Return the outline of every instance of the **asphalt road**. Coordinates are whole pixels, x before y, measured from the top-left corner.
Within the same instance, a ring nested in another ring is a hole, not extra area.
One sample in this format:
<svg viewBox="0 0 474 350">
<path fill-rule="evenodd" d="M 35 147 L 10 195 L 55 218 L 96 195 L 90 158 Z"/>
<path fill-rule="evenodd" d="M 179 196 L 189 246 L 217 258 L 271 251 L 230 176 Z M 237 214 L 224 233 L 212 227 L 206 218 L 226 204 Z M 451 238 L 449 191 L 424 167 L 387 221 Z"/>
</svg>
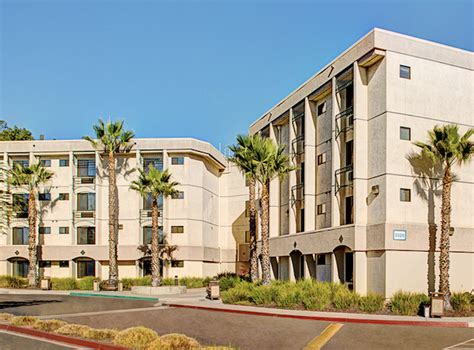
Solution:
<svg viewBox="0 0 474 350">
<path fill-rule="evenodd" d="M 27 336 L 11 334 L 11 333 L 0 332 L 0 349 L 5 350 L 67 350 L 71 350 L 73 347 L 59 345 L 54 343 L 31 338 Z"/>
<path fill-rule="evenodd" d="M 122 329 L 133 326 L 144 326 L 154 329 L 160 334 L 176 332 L 183 333 L 196 338 L 204 345 L 232 345 L 241 349 L 301 349 L 328 326 L 329 322 L 236 314 L 192 309 L 172 308 L 161 308 L 153 310 L 128 311 L 124 309 L 150 308 L 155 303 L 144 301 L 132 301 L 116 299 L 89 298 L 62 296 L 24 296 L 0 295 L 0 306 L 9 299 L 16 305 L 9 305 L 0 312 L 8 312 L 16 314 L 43 315 L 52 315 L 104 311 L 100 314 L 59 317 L 67 322 L 85 324 L 93 327 Z M 375 325 L 346 323 L 342 328 L 327 344 L 323 349 L 442 349 L 474 338 L 474 329 L 464 329 Z M 113 310 L 123 310 L 123 312 L 109 313 Z"/>
</svg>

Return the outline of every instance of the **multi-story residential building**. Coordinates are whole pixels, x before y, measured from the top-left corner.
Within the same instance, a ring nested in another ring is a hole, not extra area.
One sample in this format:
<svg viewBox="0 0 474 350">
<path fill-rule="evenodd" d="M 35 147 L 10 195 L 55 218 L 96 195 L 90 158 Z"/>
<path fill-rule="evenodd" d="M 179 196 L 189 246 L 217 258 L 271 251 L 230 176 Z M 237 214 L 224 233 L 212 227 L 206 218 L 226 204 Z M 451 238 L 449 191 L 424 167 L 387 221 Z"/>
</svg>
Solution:
<svg viewBox="0 0 474 350">
<path fill-rule="evenodd" d="M 250 133 L 260 133 L 286 146 L 297 168 L 285 181 L 274 179 L 270 186 L 270 251 L 274 278 L 286 279 L 312 278 L 346 283 L 360 293 L 375 292 L 389 296 L 399 289 L 418 291 L 434 290 L 435 278 L 439 272 L 438 260 L 439 244 L 434 247 L 434 240 L 440 238 L 434 225 L 440 226 L 440 175 L 411 156 L 417 149 L 412 142 L 417 140 L 426 141 L 428 131 L 438 124 L 458 124 L 462 133 L 474 125 L 474 54 L 470 52 L 383 30 L 374 29 L 272 108 L 250 126 Z M 452 221 L 450 282 L 452 290 L 471 290 L 474 286 L 474 212 L 469 204 L 474 200 L 474 163 L 455 168 L 456 178 L 452 194 Z"/>
<path fill-rule="evenodd" d="M 208 143 L 193 139 L 134 139 L 132 152 L 118 157 L 117 185 L 119 201 L 119 277 L 143 276 L 150 273 L 150 258 L 137 248 L 151 242 L 151 203 L 130 189 L 130 184 L 138 175 L 137 168 L 148 168 L 149 163 L 160 169 L 169 168 L 175 181 L 179 182 L 177 195 L 160 201 L 160 239 L 178 247 L 171 264 L 164 267 L 163 276 L 212 276 L 220 272 L 235 271 L 239 242 L 245 247 L 245 233 L 248 229 L 244 221 L 246 191 L 242 177 L 236 172 L 230 173 L 226 158 Z M 104 279 L 108 277 L 108 183 L 103 156 L 85 140 L 57 141 L 37 141 L 0 142 L 0 161 L 10 166 L 14 163 L 25 165 L 40 162 L 55 174 L 52 181 L 41 188 L 38 200 L 39 216 L 38 238 L 40 275 L 55 277 L 74 277 L 95 276 Z M 28 225 L 26 207 L 22 207 L 12 216 L 7 232 L 0 237 L 0 274 L 26 275 L 28 267 Z M 12 188 L 13 200 L 18 203 L 21 198 L 27 196 L 24 190 Z"/>
</svg>

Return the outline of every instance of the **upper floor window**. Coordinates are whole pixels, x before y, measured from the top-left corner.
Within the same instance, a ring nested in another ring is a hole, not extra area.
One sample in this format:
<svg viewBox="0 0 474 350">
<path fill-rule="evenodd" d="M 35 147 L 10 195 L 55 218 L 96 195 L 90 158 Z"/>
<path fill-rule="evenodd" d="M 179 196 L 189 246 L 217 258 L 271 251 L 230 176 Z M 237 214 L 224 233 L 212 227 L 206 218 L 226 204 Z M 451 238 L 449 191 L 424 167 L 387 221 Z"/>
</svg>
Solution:
<svg viewBox="0 0 474 350">
<path fill-rule="evenodd" d="M 51 227 L 47 227 L 41 226 L 39 228 L 39 234 L 51 234 Z"/>
<path fill-rule="evenodd" d="M 69 200 L 69 193 L 60 193 L 58 199 L 59 200 L 64 201 Z"/>
<path fill-rule="evenodd" d="M 400 139 L 402 140 L 406 140 L 410 141 L 411 139 L 411 129 L 407 127 L 400 127 Z"/>
<path fill-rule="evenodd" d="M 321 204 L 317 205 L 317 214 L 320 215 L 325 214 L 326 212 L 326 204 L 322 203 L 324 204 Z"/>
<path fill-rule="evenodd" d="M 174 199 L 184 199 L 184 192 L 182 191 L 178 191 L 176 192 L 172 195 L 173 200 Z"/>
<path fill-rule="evenodd" d="M 163 171 L 163 160 L 161 157 L 158 157 L 154 158 L 144 158 L 143 161 L 143 165 L 145 170 L 149 169 L 150 164 L 151 165 L 156 169 L 161 171 L 162 169 Z"/>
<path fill-rule="evenodd" d="M 29 195 L 27 194 L 13 194 L 12 199 L 14 212 L 18 214 L 23 214 L 21 213 L 27 214 L 28 210 L 28 203 Z"/>
<path fill-rule="evenodd" d="M 38 198 L 39 201 L 51 201 L 51 194 L 50 192 L 46 192 L 44 193 L 39 193 Z"/>
<path fill-rule="evenodd" d="M 69 167 L 69 159 L 60 159 L 59 162 L 59 166 L 62 167 Z"/>
<path fill-rule="evenodd" d="M 411 79 L 411 67 L 403 65 L 400 65 L 400 77 L 406 79 Z"/>
<path fill-rule="evenodd" d="M 40 164 L 42 165 L 40 166 L 47 167 L 51 167 L 51 160 L 49 159 L 41 159 Z"/>
<path fill-rule="evenodd" d="M 411 190 L 409 189 L 401 188 L 400 191 L 400 201 L 405 202 L 410 202 L 411 200 Z"/>
<path fill-rule="evenodd" d="M 80 211 L 95 211 L 95 193 L 79 193 L 77 196 L 77 210 Z"/>
<path fill-rule="evenodd" d="M 78 227 L 77 230 L 77 244 L 95 244 L 95 227 Z"/>
<path fill-rule="evenodd" d="M 59 234 L 69 234 L 69 227 L 59 227 Z"/>
<path fill-rule="evenodd" d="M 28 244 L 28 242 L 29 232 L 28 227 L 14 227 L 12 232 L 13 234 L 13 244 L 16 245 L 24 245 Z"/>
<path fill-rule="evenodd" d="M 143 229 L 143 243 L 146 244 L 151 244 L 152 240 L 152 227 L 150 226 L 144 226 Z M 159 226 L 158 233 L 158 242 L 159 244 L 163 244 L 164 240 L 163 235 L 163 227 L 161 226 Z"/>
<path fill-rule="evenodd" d="M 327 109 L 327 101 L 323 101 L 325 102 L 320 103 L 317 108 L 317 114 L 318 116 L 325 113 Z"/>
<path fill-rule="evenodd" d="M 152 206 L 153 198 L 150 192 L 146 197 L 143 198 L 143 209 L 146 210 L 152 210 Z M 163 197 L 160 195 L 158 198 L 158 206 L 159 210 L 162 210 L 163 206 Z"/>
<path fill-rule="evenodd" d="M 171 233 L 175 234 L 178 233 L 184 233 L 184 226 L 171 226 Z"/>
<path fill-rule="evenodd" d="M 320 155 L 319 153 L 317 160 L 318 158 L 318 165 L 322 165 L 322 164 L 326 163 L 327 159 L 327 154 L 325 153 L 321 153 Z"/>
<path fill-rule="evenodd" d="M 184 163 L 184 157 L 172 157 L 171 160 L 171 164 L 174 165 L 183 165 Z"/>
<path fill-rule="evenodd" d="M 96 164 L 95 159 L 78 159 L 77 166 L 77 176 L 82 177 L 95 177 L 96 175 Z"/>
<path fill-rule="evenodd" d="M 25 159 L 17 159 L 13 160 L 13 165 L 18 165 L 22 167 L 26 167 L 25 168 L 29 166 L 29 161 Z"/>
</svg>

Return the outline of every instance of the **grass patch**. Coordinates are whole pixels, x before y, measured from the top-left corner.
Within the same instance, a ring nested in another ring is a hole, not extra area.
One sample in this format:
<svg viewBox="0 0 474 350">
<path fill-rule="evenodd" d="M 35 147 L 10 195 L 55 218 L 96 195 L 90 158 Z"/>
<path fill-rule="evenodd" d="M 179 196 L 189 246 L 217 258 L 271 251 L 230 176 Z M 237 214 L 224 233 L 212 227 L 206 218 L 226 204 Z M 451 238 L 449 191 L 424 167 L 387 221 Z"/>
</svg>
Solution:
<svg viewBox="0 0 474 350">
<path fill-rule="evenodd" d="M 66 322 L 59 320 L 52 319 L 50 320 L 40 320 L 36 321 L 33 325 L 33 328 L 39 330 L 49 332 L 53 332 L 67 324 Z"/>
<path fill-rule="evenodd" d="M 12 276 L 8 276 L 2 275 L 4 276 L 0 276 L 0 288 L 16 288 L 14 289 L 23 288 L 27 288 L 28 286 L 28 280 L 25 278 L 18 277 Z"/>
<path fill-rule="evenodd" d="M 134 278 L 125 278 L 121 279 L 122 284 L 124 289 L 130 290 L 132 286 L 151 286 L 152 280 L 151 276 L 144 276 L 146 277 Z"/>
<path fill-rule="evenodd" d="M 110 341 L 114 339 L 117 335 L 119 331 L 112 329 L 94 329 L 90 328 L 90 329 L 84 331 L 81 336 L 88 339 L 99 340 L 103 340 Z"/>
<path fill-rule="evenodd" d="M 0 313 L 0 320 L 7 321 L 9 321 L 12 317 L 13 319 L 14 315 L 9 313 Z"/>
<path fill-rule="evenodd" d="M 156 346 L 159 344 L 160 347 L 154 347 L 156 348 L 151 347 L 146 350 L 163 349 L 169 350 L 192 349 L 200 349 L 200 343 L 195 339 L 182 334 L 172 333 L 168 334 L 162 336 L 154 342 Z"/>
<path fill-rule="evenodd" d="M 454 310 L 460 312 L 470 312 L 474 305 L 474 297 L 471 293 L 467 292 L 456 292 L 452 294 L 451 299 L 451 303 Z"/>
<path fill-rule="evenodd" d="M 10 318 L 10 324 L 16 326 L 33 326 L 38 320 L 38 318 L 33 316 L 17 316 Z"/>
<path fill-rule="evenodd" d="M 83 333 L 84 334 L 91 329 L 89 326 L 82 325 L 76 324 L 67 324 L 57 329 L 55 332 L 56 333 L 63 335 L 81 337 L 83 337 Z"/>
<path fill-rule="evenodd" d="M 114 344 L 134 349 L 140 350 L 144 350 L 155 340 L 159 339 L 158 334 L 154 331 L 150 329 L 143 327 L 133 327 L 120 331 L 114 339 Z"/>
<path fill-rule="evenodd" d="M 396 314 L 403 315 L 417 315 L 421 308 L 422 304 L 429 302 L 429 297 L 421 293 L 417 293 L 398 291 L 393 296 L 391 300 L 390 307 L 392 312 Z"/>
</svg>

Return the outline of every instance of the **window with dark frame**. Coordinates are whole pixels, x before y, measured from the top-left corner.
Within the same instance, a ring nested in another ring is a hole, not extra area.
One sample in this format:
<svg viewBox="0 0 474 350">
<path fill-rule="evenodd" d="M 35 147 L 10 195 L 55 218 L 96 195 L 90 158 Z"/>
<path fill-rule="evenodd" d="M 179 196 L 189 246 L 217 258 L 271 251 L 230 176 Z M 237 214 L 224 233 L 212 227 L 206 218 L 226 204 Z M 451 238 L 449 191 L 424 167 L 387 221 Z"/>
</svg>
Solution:
<svg viewBox="0 0 474 350">
<path fill-rule="evenodd" d="M 60 159 L 59 162 L 59 166 L 62 167 L 69 167 L 69 159 Z"/>
<path fill-rule="evenodd" d="M 24 245 L 28 244 L 29 232 L 29 231 L 28 227 L 15 227 L 12 229 L 13 241 L 13 245 Z"/>
<path fill-rule="evenodd" d="M 77 176 L 80 177 L 95 177 L 96 175 L 96 164 L 95 159 L 89 158 L 91 159 L 78 159 L 77 162 Z"/>
<path fill-rule="evenodd" d="M 44 193 L 39 193 L 38 198 L 39 201 L 51 201 L 51 194 L 50 192 L 46 192 Z"/>
<path fill-rule="evenodd" d="M 95 244 L 95 227 L 78 227 L 77 230 L 77 244 L 91 245 Z"/>
<path fill-rule="evenodd" d="M 325 214 L 326 212 L 326 204 L 320 204 L 318 205 L 317 206 L 317 214 L 320 215 Z"/>
<path fill-rule="evenodd" d="M 410 189 L 402 188 L 400 190 L 400 201 L 405 202 L 411 202 L 411 191 Z"/>
<path fill-rule="evenodd" d="M 401 140 L 405 140 L 410 141 L 411 139 L 411 128 L 407 127 L 400 127 L 400 138 Z"/>
<path fill-rule="evenodd" d="M 50 268 L 51 266 L 51 261 L 42 260 L 40 261 L 39 262 L 39 267 L 42 268 Z"/>
<path fill-rule="evenodd" d="M 176 192 L 172 195 L 172 199 L 184 199 L 184 192 L 182 191 L 178 191 Z"/>
<path fill-rule="evenodd" d="M 171 164 L 174 165 L 184 165 L 184 157 L 172 157 L 171 160 Z"/>
<path fill-rule="evenodd" d="M 69 198 L 69 193 L 60 193 L 58 197 L 58 200 L 65 201 L 69 200 L 70 196 Z"/>
<path fill-rule="evenodd" d="M 44 167 L 51 167 L 51 160 L 49 159 L 41 159 L 40 162 L 41 166 Z"/>
<path fill-rule="evenodd" d="M 406 79 L 411 79 L 411 67 L 403 65 L 400 65 L 400 77 Z"/>
<path fill-rule="evenodd" d="M 80 211 L 95 211 L 95 193 L 81 193 L 77 194 L 77 210 Z"/>
<path fill-rule="evenodd" d="M 152 227 L 150 226 L 144 226 L 143 229 L 143 244 L 147 244 L 147 245 L 151 244 L 152 240 Z M 159 244 L 163 244 L 164 242 L 163 226 L 159 226 L 158 236 Z"/>
<path fill-rule="evenodd" d="M 39 232 L 39 234 L 51 234 L 51 227 L 40 226 L 38 230 Z"/>
<path fill-rule="evenodd" d="M 25 168 L 29 166 L 29 161 L 25 159 L 15 159 L 17 160 L 13 160 L 13 165 L 18 165 Z"/>
<path fill-rule="evenodd" d="M 59 261 L 59 267 L 62 268 L 68 268 L 69 266 L 69 261 L 65 260 L 66 261 Z"/>
<path fill-rule="evenodd" d="M 69 234 L 69 227 L 59 227 L 59 234 Z"/>
<path fill-rule="evenodd" d="M 184 233 L 184 226 L 171 226 L 171 233 L 177 234 L 181 234 Z"/>
<path fill-rule="evenodd" d="M 183 268 L 184 266 L 184 261 L 182 260 L 172 260 L 171 263 L 171 267 L 178 268 Z"/>
<path fill-rule="evenodd" d="M 327 109 L 327 101 L 326 101 L 322 102 L 322 103 L 318 105 L 317 110 L 317 115 L 319 116 L 325 113 Z"/>
<path fill-rule="evenodd" d="M 326 265 L 326 254 L 317 254 L 317 265 Z"/>
</svg>

